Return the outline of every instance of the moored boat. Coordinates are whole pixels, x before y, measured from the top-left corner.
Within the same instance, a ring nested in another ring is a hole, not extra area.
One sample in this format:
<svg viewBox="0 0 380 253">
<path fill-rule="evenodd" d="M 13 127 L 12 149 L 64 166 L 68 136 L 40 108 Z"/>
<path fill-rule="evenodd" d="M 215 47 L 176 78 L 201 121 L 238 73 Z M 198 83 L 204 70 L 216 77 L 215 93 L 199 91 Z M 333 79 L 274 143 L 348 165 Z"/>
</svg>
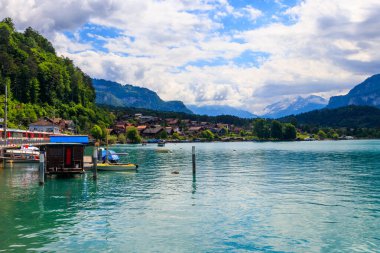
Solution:
<svg viewBox="0 0 380 253">
<path fill-rule="evenodd" d="M 98 163 L 97 165 L 97 169 L 101 171 L 136 171 L 138 167 L 138 165 L 137 164 L 127 163 Z"/>
<path fill-rule="evenodd" d="M 19 149 L 7 149 L 4 155 L 4 160 L 8 163 L 39 163 L 39 155 L 40 153 L 38 148 L 33 146 L 23 146 Z"/>
</svg>

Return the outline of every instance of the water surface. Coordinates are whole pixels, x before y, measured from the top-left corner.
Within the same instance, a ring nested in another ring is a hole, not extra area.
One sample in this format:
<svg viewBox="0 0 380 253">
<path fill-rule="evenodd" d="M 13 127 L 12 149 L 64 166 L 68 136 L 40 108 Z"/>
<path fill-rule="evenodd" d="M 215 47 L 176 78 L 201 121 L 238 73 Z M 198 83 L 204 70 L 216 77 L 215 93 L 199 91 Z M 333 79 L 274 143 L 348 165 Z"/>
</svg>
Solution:
<svg viewBox="0 0 380 253">
<path fill-rule="evenodd" d="M 138 173 L 114 172 L 99 172 L 99 179 L 93 182 L 91 173 L 73 179 L 48 179 L 43 187 L 38 186 L 38 167 L 25 165 L 0 168 L 0 251 L 9 252 L 52 252 L 267 252 L 380 252 L 380 141 L 324 141 L 326 142 L 227 143 L 167 144 L 165 148 L 172 153 L 157 153 L 155 145 L 142 146 L 127 145 L 113 146 L 114 150 L 128 153 L 129 160 L 140 165 Z M 197 175 L 193 178 L 191 163 L 191 145 L 196 145 L 197 161 Z M 171 174 L 176 170 L 180 174 Z"/>
</svg>

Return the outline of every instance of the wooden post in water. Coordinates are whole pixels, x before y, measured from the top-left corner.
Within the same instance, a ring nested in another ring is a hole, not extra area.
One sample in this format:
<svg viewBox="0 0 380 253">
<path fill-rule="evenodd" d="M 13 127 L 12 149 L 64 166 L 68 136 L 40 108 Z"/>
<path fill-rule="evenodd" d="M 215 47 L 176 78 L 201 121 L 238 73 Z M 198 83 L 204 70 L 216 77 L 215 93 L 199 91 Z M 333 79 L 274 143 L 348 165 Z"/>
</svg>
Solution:
<svg viewBox="0 0 380 253">
<path fill-rule="evenodd" d="M 39 164 L 39 183 L 40 185 L 44 185 L 45 177 L 45 154 L 41 152 L 40 156 L 38 157 L 40 157 Z"/>
<path fill-rule="evenodd" d="M 194 176 L 196 173 L 196 167 L 195 152 L 195 146 L 192 146 L 192 171 Z"/>
<path fill-rule="evenodd" d="M 95 146 L 93 152 L 92 160 L 93 164 L 93 179 L 96 180 L 97 178 L 97 170 L 98 154 L 98 150 L 97 146 Z"/>
</svg>

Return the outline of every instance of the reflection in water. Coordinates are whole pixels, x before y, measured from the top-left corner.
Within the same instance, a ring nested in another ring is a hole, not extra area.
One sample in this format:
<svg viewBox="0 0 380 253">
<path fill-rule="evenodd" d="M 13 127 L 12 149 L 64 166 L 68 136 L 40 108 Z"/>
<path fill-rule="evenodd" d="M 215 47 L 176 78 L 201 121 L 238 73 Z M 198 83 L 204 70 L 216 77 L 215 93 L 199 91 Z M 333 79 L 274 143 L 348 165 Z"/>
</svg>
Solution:
<svg viewBox="0 0 380 253">
<path fill-rule="evenodd" d="M 192 194 L 195 194 L 196 192 L 197 187 L 196 182 L 196 176 L 197 175 L 193 174 L 192 187 Z"/>
<path fill-rule="evenodd" d="M 197 144 L 197 176 L 191 174 L 191 144 L 167 144 L 166 148 L 171 149 L 172 153 L 157 153 L 154 146 L 115 146 L 115 150 L 128 153 L 130 162 L 140 164 L 138 173 L 99 172 L 97 181 L 92 180 L 92 171 L 80 177 L 66 179 L 54 178 L 48 179 L 43 187 L 38 186 L 38 164 L 34 167 L 14 166 L 0 169 L 0 251 L 15 252 L 30 250 L 34 251 L 93 252 L 149 252 L 153 251 L 210 252 L 242 251 L 265 252 L 375 252 L 379 247 L 380 185 L 380 141 L 289 143 L 225 143 Z M 179 175 L 172 175 L 171 171 L 178 171 Z"/>
</svg>

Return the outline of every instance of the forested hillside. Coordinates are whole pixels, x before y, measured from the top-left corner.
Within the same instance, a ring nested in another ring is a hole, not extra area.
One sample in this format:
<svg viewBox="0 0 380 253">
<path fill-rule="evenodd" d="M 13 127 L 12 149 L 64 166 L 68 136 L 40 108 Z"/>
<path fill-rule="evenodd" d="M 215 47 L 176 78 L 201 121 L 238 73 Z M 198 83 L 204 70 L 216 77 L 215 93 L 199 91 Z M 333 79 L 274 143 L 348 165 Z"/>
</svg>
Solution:
<svg viewBox="0 0 380 253">
<path fill-rule="evenodd" d="M 327 127 L 338 128 L 342 127 L 351 128 L 379 128 L 380 124 L 380 109 L 374 107 L 364 106 L 347 106 L 334 109 L 327 109 L 317 110 L 293 116 L 284 117 L 279 120 L 285 122 L 290 122 L 294 121 L 301 125 L 309 125 L 321 127 Z"/>
<path fill-rule="evenodd" d="M 9 104 L 8 115 L 10 127 L 23 127 L 43 116 L 60 117 L 73 120 L 78 126 L 78 131 L 84 131 L 89 129 L 93 122 L 102 122 L 107 125 L 112 122 L 113 118 L 108 112 L 95 106 L 95 91 L 92 85 L 91 78 L 85 74 L 77 67 L 73 63 L 70 59 L 63 57 L 58 57 L 51 43 L 32 28 L 28 28 L 22 33 L 16 31 L 11 19 L 7 18 L 0 22 L 0 93 L 2 96 L 1 100 L 4 101 L 4 85 L 8 85 L 8 94 Z M 2 106 L 0 110 L 1 117 L 3 117 L 4 111 Z"/>
</svg>

